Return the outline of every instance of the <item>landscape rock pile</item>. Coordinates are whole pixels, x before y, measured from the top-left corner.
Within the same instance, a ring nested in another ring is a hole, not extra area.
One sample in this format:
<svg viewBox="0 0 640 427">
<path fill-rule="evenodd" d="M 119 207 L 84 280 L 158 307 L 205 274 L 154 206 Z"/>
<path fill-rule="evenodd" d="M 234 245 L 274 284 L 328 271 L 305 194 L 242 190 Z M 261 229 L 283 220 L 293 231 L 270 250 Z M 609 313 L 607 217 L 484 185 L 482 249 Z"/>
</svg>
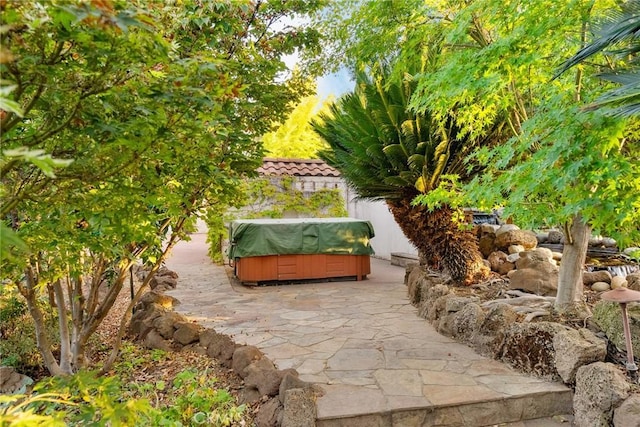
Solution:
<svg viewBox="0 0 640 427">
<path fill-rule="evenodd" d="M 130 323 L 130 332 L 147 348 L 168 351 L 191 351 L 214 358 L 224 366 L 235 371 L 244 381 L 244 387 L 240 394 L 240 403 L 254 404 L 260 402 L 260 408 L 255 420 L 257 427 L 311 427 L 316 424 L 315 401 L 318 391 L 314 386 L 299 379 L 297 371 L 293 369 L 279 370 L 256 346 L 238 345 L 227 335 L 218 333 L 212 329 L 207 329 L 189 321 L 186 317 L 172 310 L 180 301 L 164 294 L 164 290 L 175 287 L 177 283 L 177 274 L 169 270 L 163 269 L 158 271 L 152 282 L 152 290 L 143 296 L 136 308 Z"/>
</svg>

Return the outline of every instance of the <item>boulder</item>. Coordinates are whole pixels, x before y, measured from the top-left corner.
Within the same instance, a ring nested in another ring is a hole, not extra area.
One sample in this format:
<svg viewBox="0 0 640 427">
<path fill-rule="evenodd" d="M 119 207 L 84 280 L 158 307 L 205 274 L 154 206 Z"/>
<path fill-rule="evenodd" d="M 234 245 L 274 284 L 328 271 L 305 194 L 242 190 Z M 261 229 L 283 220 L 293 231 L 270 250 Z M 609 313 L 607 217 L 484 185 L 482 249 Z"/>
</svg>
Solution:
<svg viewBox="0 0 640 427">
<path fill-rule="evenodd" d="M 279 399 L 273 398 L 268 401 L 260 406 L 257 414 L 255 418 L 255 423 L 257 427 L 277 427 L 280 425 L 279 420 L 284 409 L 282 404 Z"/>
<path fill-rule="evenodd" d="M 614 427 L 640 427 L 640 394 L 636 393 L 628 397 L 618 408 L 614 410 L 613 423 Z"/>
<path fill-rule="evenodd" d="M 449 313 L 452 312 L 456 312 L 460 311 L 466 307 L 470 303 L 476 303 L 479 301 L 479 297 L 465 297 L 453 296 L 445 301 L 445 311 Z"/>
<path fill-rule="evenodd" d="M 633 290 L 640 291 L 640 273 L 631 273 L 626 276 L 627 284 L 628 288 Z"/>
<path fill-rule="evenodd" d="M 232 369 L 239 375 L 244 378 L 246 376 L 245 369 L 252 363 L 263 358 L 264 356 L 262 352 L 258 348 L 254 346 L 244 345 L 246 346 L 241 346 L 235 349 L 232 358 Z"/>
<path fill-rule="evenodd" d="M 480 234 L 481 236 L 489 234 L 493 234 L 494 236 L 498 229 L 500 229 L 500 225 L 494 224 L 480 224 Z"/>
<path fill-rule="evenodd" d="M 171 296 L 153 291 L 150 291 L 142 296 L 139 302 L 143 307 L 147 307 L 151 304 L 156 304 L 164 308 L 170 309 L 180 304 L 179 300 Z"/>
<path fill-rule="evenodd" d="M 28 386 L 33 383 L 33 380 L 29 377 L 23 374 L 18 373 L 13 367 L 5 366 L 0 366 L 0 395 L 5 394 L 26 394 Z"/>
<path fill-rule="evenodd" d="M 552 244 L 556 244 L 563 243 L 564 241 L 564 235 L 561 231 L 557 230 L 551 230 L 548 232 L 547 239 L 547 243 Z"/>
<path fill-rule="evenodd" d="M 480 251 L 485 258 L 489 256 L 493 252 L 497 249 L 494 243 L 495 239 L 495 235 L 489 234 L 490 235 L 485 235 L 480 238 L 478 242 L 478 246 Z"/>
<path fill-rule="evenodd" d="M 173 335 L 173 340 L 183 345 L 188 345 L 199 341 L 199 335 L 202 328 L 198 325 L 193 323 L 187 322 L 180 322 L 176 324 L 176 329 Z"/>
<path fill-rule="evenodd" d="M 475 348 L 481 353 L 491 355 L 495 353 L 497 347 L 503 339 L 504 333 L 507 327 L 515 323 L 518 318 L 518 314 L 510 304 L 502 303 L 493 306 L 487 311 L 476 335 L 472 338 L 472 342 Z"/>
<path fill-rule="evenodd" d="M 547 232 L 538 232 L 540 233 L 536 233 L 536 237 L 539 244 L 545 243 L 547 242 L 549 233 Z"/>
<path fill-rule="evenodd" d="M 502 263 L 506 262 L 507 256 L 507 254 L 501 251 L 495 251 L 490 254 L 487 258 L 490 264 L 492 272 L 493 271 L 498 271 L 499 267 Z"/>
<path fill-rule="evenodd" d="M 546 262 L 541 262 L 532 267 L 521 269 L 519 268 L 513 271 L 509 272 L 508 276 L 510 280 L 509 289 L 519 289 L 539 295 L 546 296 L 555 296 L 557 292 L 558 280 L 558 267 L 553 264 Z M 519 264 L 516 261 L 516 266 Z"/>
<path fill-rule="evenodd" d="M 515 269 L 515 265 L 513 262 L 509 262 L 509 256 L 501 251 L 496 251 L 489 255 L 488 260 L 489 261 L 491 270 L 497 272 L 502 275 L 506 275 L 511 270 Z"/>
<path fill-rule="evenodd" d="M 613 276 L 610 283 L 611 283 L 611 289 L 616 289 L 622 287 L 626 287 L 628 283 L 625 277 L 621 276 Z"/>
<path fill-rule="evenodd" d="M 552 343 L 555 335 L 567 329 L 564 325 L 552 322 L 537 322 L 533 323 L 516 323 L 509 326 L 504 332 L 504 337 L 497 350 L 497 358 L 527 373 L 556 380 L 558 376 L 555 366 L 555 351 Z"/>
<path fill-rule="evenodd" d="M 583 272 L 583 284 L 588 287 L 597 282 L 604 282 L 610 284 L 612 277 L 608 271 L 604 270 L 588 272 L 587 271 Z"/>
<path fill-rule="evenodd" d="M 541 262 L 546 262 L 555 265 L 553 258 L 553 252 L 546 248 L 541 247 L 519 253 L 519 259 L 516 264 L 518 269 L 522 269 L 531 267 L 536 265 Z"/>
<path fill-rule="evenodd" d="M 412 271 L 407 280 L 408 292 L 410 302 L 414 305 L 418 305 L 430 288 L 438 284 L 442 283 L 443 279 L 442 277 L 436 274 L 427 272 L 421 268 L 417 268 Z"/>
<path fill-rule="evenodd" d="M 573 329 L 561 331 L 554 336 L 553 340 L 553 344 L 555 355 L 555 363 L 556 369 L 564 382 L 569 384 L 574 382 L 577 370 L 582 366 L 595 362 L 604 361 L 607 354 L 607 350 L 606 341 L 598 337 L 592 332 L 585 328 L 577 330 Z"/>
<path fill-rule="evenodd" d="M 426 319 L 431 322 L 435 321 L 446 314 L 446 305 L 448 300 L 452 298 L 456 298 L 456 294 L 447 294 L 430 301 L 433 302 L 429 306 Z"/>
<path fill-rule="evenodd" d="M 211 342 L 215 339 L 216 339 L 219 334 L 213 329 L 205 329 L 200 333 L 199 340 L 200 345 L 206 348 L 208 347 Z"/>
<path fill-rule="evenodd" d="M 198 354 L 203 356 L 207 356 L 207 350 L 204 346 L 203 348 L 199 343 L 191 343 L 193 344 L 186 345 L 180 349 L 180 352 L 190 352 Z"/>
<path fill-rule="evenodd" d="M 207 330 L 200 333 L 200 343 L 202 346 L 207 348 L 207 356 L 218 359 L 225 367 L 231 367 L 231 365 L 233 354 L 236 348 L 235 342 L 227 335 L 215 333 L 214 330 L 212 334 Z"/>
<path fill-rule="evenodd" d="M 511 230 L 497 235 L 494 243 L 497 248 L 501 250 L 507 250 L 509 246 L 516 245 L 520 245 L 528 250 L 537 247 L 537 240 L 535 235 L 533 232 L 521 230 Z"/>
<path fill-rule="evenodd" d="M 240 392 L 238 398 L 240 404 L 253 404 L 261 400 L 262 396 L 256 388 L 244 387 Z"/>
<path fill-rule="evenodd" d="M 421 303 L 418 312 L 419 316 L 428 320 L 432 321 L 439 317 L 439 312 L 445 308 L 445 299 L 440 299 L 450 293 L 449 287 L 443 284 L 438 284 L 426 290 L 423 290 L 423 295 L 421 298 Z"/>
<path fill-rule="evenodd" d="M 612 302 L 600 300 L 593 306 L 593 321 L 606 335 L 611 342 L 619 349 L 624 349 L 626 348 L 622 323 L 622 316 L 619 304 Z M 640 304 L 636 303 L 627 304 L 627 311 L 632 342 L 633 349 L 640 349 Z"/>
<path fill-rule="evenodd" d="M 186 318 L 180 314 L 172 311 L 170 311 L 165 313 L 153 320 L 152 325 L 155 330 L 165 339 L 172 339 L 174 333 L 176 329 L 176 324 L 184 322 L 188 322 Z"/>
<path fill-rule="evenodd" d="M 503 234 L 512 231 L 516 231 L 521 229 L 516 225 L 514 224 L 502 224 L 495 232 L 496 237 Z"/>
<path fill-rule="evenodd" d="M 573 402 L 575 416 L 573 424 L 577 427 L 607 427 L 611 425 L 614 410 L 628 396 L 630 387 L 624 374 L 613 364 L 601 362 L 597 362 L 579 368 L 576 375 L 576 384 Z"/>
<path fill-rule="evenodd" d="M 156 276 L 170 277 L 176 279 L 179 277 L 177 273 L 163 266 L 158 269 L 156 273 Z"/>
<path fill-rule="evenodd" d="M 283 373 L 279 389 L 278 397 L 281 403 L 284 404 L 286 395 L 286 392 L 292 389 L 300 389 L 311 388 L 312 386 L 311 384 L 301 380 L 298 377 L 298 373 L 293 370 L 287 370 L 282 372 Z"/>
<path fill-rule="evenodd" d="M 588 242 L 588 246 L 593 247 L 597 247 L 603 245 L 603 237 L 601 236 L 593 236 L 593 235 L 589 237 Z"/>
<path fill-rule="evenodd" d="M 272 362 L 267 358 L 264 358 L 257 360 L 246 367 L 244 371 L 245 375 L 245 386 L 258 389 L 261 395 L 274 396 L 278 394 L 282 377 Z"/>
<path fill-rule="evenodd" d="M 617 243 L 615 239 L 608 237 L 603 237 L 602 242 L 603 245 L 607 248 L 615 248 L 617 247 Z"/>
<path fill-rule="evenodd" d="M 167 340 L 155 330 L 150 330 L 146 335 L 143 340 L 143 344 L 146 348 L 153 349 L 159 349 L 168 352 L 172 350 L 171 343 Z"/>
<path fill-rule="evenodd" d="M 481 307 L 475 303 L 467 303 L 464 308 L 455 315 L 452 327 L 453 336 L 463 341 L 470 341 L 473 336 L 477 334 L 485 318 L 485 315 Z"/>
<path fill-rule="evenodd" d="M 441 335 L 451 337 L 455 336 L 453 324 L 457 314 L 457 312 L 449 313 L 443 312 L 441 316 L 433 322 L 437 332 Z"/>
<path fill-rule="evenodd" d="M 596 282 L 591 285 L 591 289 L 594 291 L 601 292 L 610 290 L 610 286 L 608 283 L 604 282 Z"/>
<path fill-rule="evenodd" d="M 153 278 L 151 279 L 149 283 L 152 290 L 160 291 L 162 292 L 167 290 L 174 289 L 177 285 L 177 278 L 175 278 L 170 275 L 163 276 L 161 275 L 155 274 Z"/>
<path fill-rule="evenodd" d="M 297 388 L 288 390 L 285 395 L 284 412 L 281 425 L 283 427 L 315 427 L 317 414 L 316 407 L 316 397 L 314 391 L 310 389 Z"/>
</svg>

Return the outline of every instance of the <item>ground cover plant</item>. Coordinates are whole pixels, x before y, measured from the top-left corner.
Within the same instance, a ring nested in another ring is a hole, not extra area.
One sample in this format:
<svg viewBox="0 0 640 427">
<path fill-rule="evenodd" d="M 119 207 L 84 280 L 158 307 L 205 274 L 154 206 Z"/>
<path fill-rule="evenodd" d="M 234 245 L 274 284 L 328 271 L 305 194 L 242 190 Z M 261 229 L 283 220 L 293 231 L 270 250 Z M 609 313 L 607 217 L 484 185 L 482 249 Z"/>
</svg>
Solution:
<svg viewBox="0 0 640 427">
<path fill-rule="evenodd" d="M 29 394 L 3 396 L 0 400 L 0 425 L 18 426 L 23 425 L 90 425 L 169 426 L 191 425 L 230 426 L 251 425 L 254 408 L 237 404 L 235 393 L 241 381 L 211 358 L 190 353 L 169 353 L 158 350 L 152 351 L 126 341 L 122 347 L 122 358 L 114 364 L 112 372 L 107 376 L 100 376 L 97 371 L 80 371 L 70 376 L 46 377 L 37 382 Z"/>
</svg>

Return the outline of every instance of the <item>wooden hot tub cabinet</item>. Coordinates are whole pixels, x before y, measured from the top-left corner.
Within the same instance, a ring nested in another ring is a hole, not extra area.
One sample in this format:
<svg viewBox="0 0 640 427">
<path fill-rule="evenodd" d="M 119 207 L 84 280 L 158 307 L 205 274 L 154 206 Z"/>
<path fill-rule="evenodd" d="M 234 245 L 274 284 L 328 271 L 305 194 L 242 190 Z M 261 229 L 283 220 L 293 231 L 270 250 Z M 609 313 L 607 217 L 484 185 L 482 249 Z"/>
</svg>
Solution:
<svg viewBox="0 0 640 427">
<path fill-rule="evenodd" d="M 230 240 L 229 259 L 233 260 L 237 278 L 242 282 L 254 283 L 280 281 L 292 281 L 326 279 L 347 277 L 363 280 L 370 272 L 370 255 L 374 253 L 369 240 L 375 235 L 370 222 L 349 218 L 298 218 L 296 219 L 269 219 L 235 220 L 230 225 L 229 232 Z"/>
<path fill-rule="evenodd" d="M 290 281 L 346 277 L 354 277 L 358 280 L 363 280 L 370 272 L 370 260 L 369 255 L 357 255 L 305 254 L 292 254 L 290 255 L 273 255 L 239 258 L 235 259 L 235 272 L 238 279 L 242 282 Z"/>
</svg>

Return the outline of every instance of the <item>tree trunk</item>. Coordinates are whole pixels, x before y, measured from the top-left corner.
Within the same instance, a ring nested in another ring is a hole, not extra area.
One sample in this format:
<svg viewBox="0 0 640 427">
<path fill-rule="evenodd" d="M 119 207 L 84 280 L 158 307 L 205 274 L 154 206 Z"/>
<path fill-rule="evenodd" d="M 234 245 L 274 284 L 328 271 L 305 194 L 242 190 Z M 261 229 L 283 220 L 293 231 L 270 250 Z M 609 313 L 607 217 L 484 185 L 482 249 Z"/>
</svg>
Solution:
<svg viewBox="0 0 640 427">
<path fill-rule="evenodd" d="M 583 287 L 583 282 L 582 273 L 588 247 L 588 242 L 590 235 L 590 229 L 589 225 L 585 223 L 580 215 L 576 215 L 573 219 L 565 240 L 559 274 L 558 289 L 555 304 L 555 310 L 561 313 L 576 309 L 582 305 Z"/>
<path fill-rule="evenodd" d="M 53 354 L 51 350 L 51 343 L 46 334 L 45 320 L 42 311 L 38 305 L 36 292 L 38 279 L 32 266 L 26 267 L 26 277 L 24 285 L 17 285 L 21 294 L 25 299 L 31 316 L 34 322 L 37 346 L 42 356 L 45 366 L 51 374 L 55 376 L 64 374 Z"/>
<path fill-rule="evenodd" d="M 67 308 L 65 302 L 61 281 L 59 278 L 53 285 L 54 294 L 57 308 L 60 344 L 60 368 L 65 374 L 69 374 L 73 373 L 72 364 L 71 339 L 68 322 Z"/>
<path fill-rule="evenodd" d="M 477 239 L 469 232 L 460 229 L 453 217 L 454 211 L 446 205 L 430 212 L 426 207 L 410 205 L 414 195 L 408 195 L 400 200 L 388 200 L 387 202 L 394 217 L 407 238 L 414 244 L 432 267 L 444 267 L 450 274 L 453 280 L 460 284 L 469 285 L 480 282 L 488 278 L 490 271 L 484 264 L 482 256 L 478 250 Z"/>
</svg>

